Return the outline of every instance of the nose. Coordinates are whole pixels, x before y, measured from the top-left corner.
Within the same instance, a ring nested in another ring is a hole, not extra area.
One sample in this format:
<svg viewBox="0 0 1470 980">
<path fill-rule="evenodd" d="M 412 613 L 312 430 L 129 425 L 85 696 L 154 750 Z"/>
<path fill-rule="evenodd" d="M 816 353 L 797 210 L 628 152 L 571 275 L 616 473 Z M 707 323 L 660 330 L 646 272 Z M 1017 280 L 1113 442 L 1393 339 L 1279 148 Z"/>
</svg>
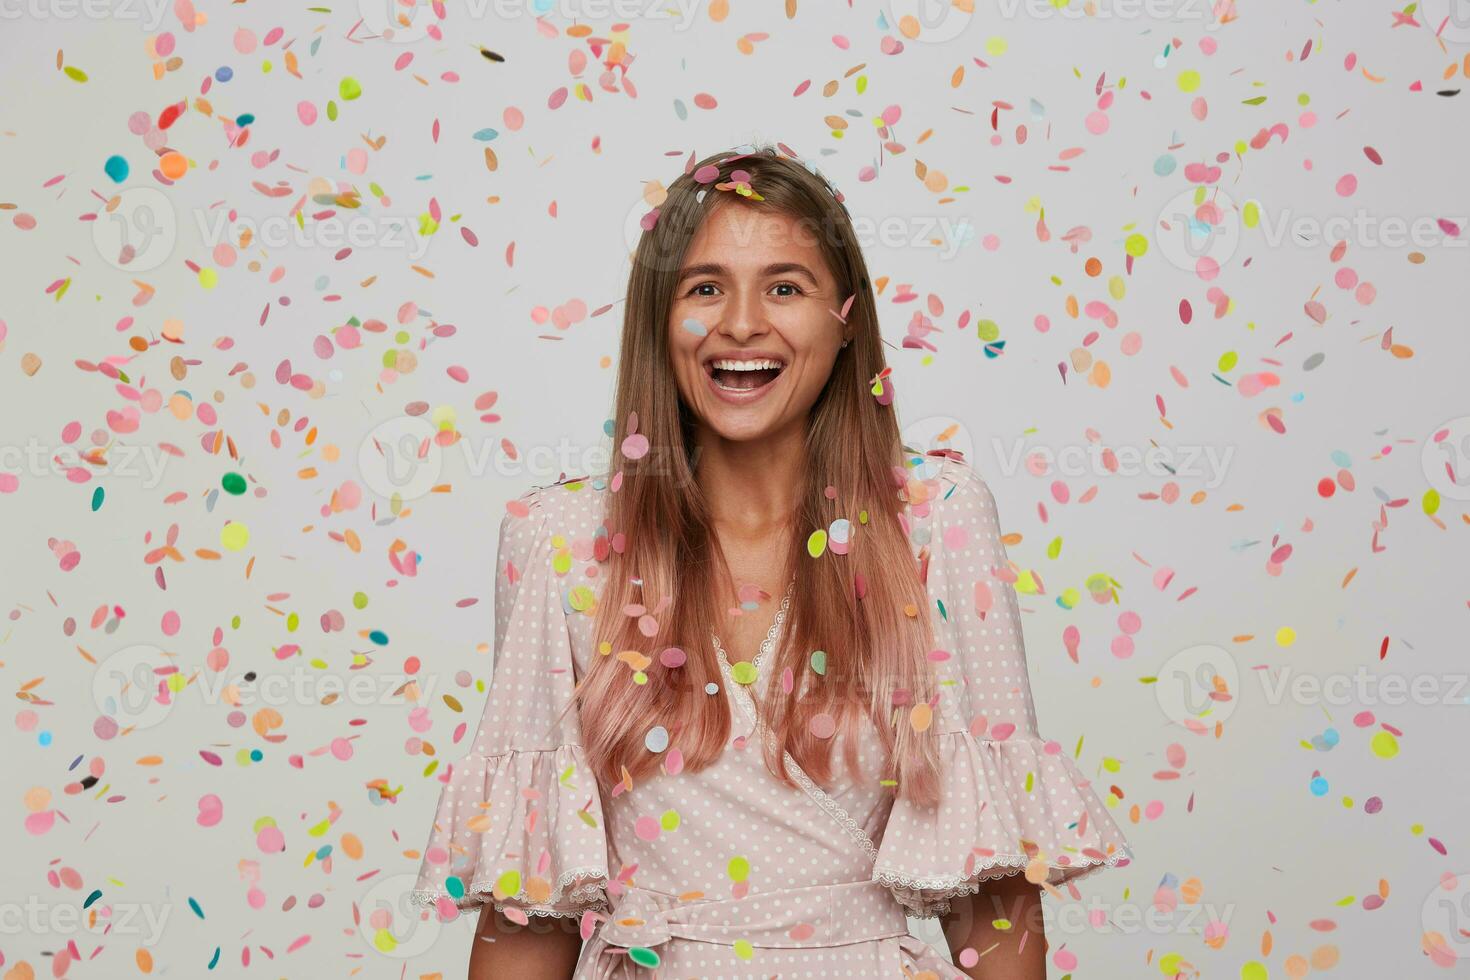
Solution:
<svg viewBox="0 0 1470 980">
<path fill-rule="evenodd" d="M 738 289 L 733 291 L 730 299 L 726 304 L 720 319 L 719 330 L 733 341 L 743 345 L 753 338 L 761 336 L 768 332 L 770 328 L 766 320 L 759 293 L 748 289 Z"/>
</svg>

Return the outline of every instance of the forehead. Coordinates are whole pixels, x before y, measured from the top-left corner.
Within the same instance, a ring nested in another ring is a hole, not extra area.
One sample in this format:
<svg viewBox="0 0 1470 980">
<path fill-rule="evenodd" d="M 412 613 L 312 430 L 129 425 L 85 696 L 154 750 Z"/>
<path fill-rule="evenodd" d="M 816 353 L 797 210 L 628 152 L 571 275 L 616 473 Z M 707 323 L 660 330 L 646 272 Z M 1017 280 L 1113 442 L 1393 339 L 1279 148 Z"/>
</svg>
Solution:
<svg viewBox="0 0 1470 980">
<path fill-rule="evenodd" d="M 701 261 L 718 257 L 719 261 L 735 269 L 760 267 L 775 261 L 801 262 L 819 274 L 829 273 L 821 247 L 821 230 L 820 223 L 775 210 L 732 201 L 716 207 L 705 219 L 691 240 L 685 260 Z"/>
</svg>

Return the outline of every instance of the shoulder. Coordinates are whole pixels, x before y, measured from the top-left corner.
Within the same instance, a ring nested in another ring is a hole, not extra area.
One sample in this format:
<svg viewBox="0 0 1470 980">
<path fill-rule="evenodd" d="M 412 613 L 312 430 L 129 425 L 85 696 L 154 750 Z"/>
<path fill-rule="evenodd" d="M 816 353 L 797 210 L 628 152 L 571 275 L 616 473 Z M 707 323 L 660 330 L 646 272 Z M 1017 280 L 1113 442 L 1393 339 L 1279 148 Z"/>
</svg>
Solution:
<svg viewBox="0 0 1470 980">
<path fill-rule="evenodd" d="M 994 497 L 982 476 L 958 451 L 939 451 L 907 458 L 908 472 L 905 498 L 908 517 L 916 525 L 953 525 L 980 518 L 994 519 L 996 508 Z"/>
<path fill-rule="evenodd" d="M 590 475 L 563 479 L 553 484 L 530 486 L 506 504 L 501 524 L 502 535 L 530 542 L 550 539 L 552 553 L 567 553 L 573 558 L 583 561 L 605 559 L 607 550 L 607 532 L 605 528 L 605 512 L 608 482 L 604 476 Z"/>
</svg>

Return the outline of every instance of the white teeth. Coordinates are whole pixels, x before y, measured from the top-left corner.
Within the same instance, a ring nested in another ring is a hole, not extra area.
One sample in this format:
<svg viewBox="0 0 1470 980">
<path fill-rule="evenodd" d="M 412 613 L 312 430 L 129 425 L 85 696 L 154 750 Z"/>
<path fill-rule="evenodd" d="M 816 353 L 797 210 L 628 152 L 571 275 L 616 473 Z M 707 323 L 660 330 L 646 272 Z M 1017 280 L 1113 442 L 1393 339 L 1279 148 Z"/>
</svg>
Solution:
<svg viewBox="0 0 1470 980">
<path fill-rule="evenodd" d="M 785 366 L 781 362 L 773 360 L 742 360 L 718 359 L 712 362 L 712 367 L 719 370 L 744 371 L 750 371 L 766 369 L 780 369 Z"/>
</svg>

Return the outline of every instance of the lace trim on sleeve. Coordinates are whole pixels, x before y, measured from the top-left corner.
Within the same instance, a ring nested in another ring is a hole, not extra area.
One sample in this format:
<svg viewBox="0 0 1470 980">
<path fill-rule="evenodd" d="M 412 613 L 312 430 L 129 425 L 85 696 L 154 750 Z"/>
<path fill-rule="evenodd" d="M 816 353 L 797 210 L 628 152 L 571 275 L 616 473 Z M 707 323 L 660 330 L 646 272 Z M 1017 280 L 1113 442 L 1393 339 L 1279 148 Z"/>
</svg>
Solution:
<svg viewBox="0 0 1470 980">
<path fill-rule="evenodd" d="M 879 872 L 872 879 L 891 889 L 907 889 L 923 893 L 915 897 L 896 891 L 893 896 L 915 918 L 932 918 L 948 915 L 951 910 L 950 898 L 979 893 L 986 881 L 1013 876 L 1024 872 L 1031 859 L 1024 855 L 996 855 L 977 866 L 971 876 L 947 875 L 913 878 L 890 872 Z M 1066 867 L 1052 866 L 1052 870 L 1076 871 L 1065 879 L 1069 882 L 1078 881 L 1104 868 L 1113 867 L 1132 857 L 1126 848 L 1108 856 L 1104 861 Z M 986 872 L 992 872 L 981 879 Z"/>
<path fill-rule="evenodd" d="M 608 877 L 605 869 L 590 867 L 569 869 L 558 877 L 553 893 L 545 903 L 525 904 L 509 898 L 498 900 L 491 898 L 497 878 L 493 877 L 475 879 L 468 884 L 462 902 L 483 895 L 482 904 L 492 904 L 497 910 L 504 911 L 508 908 L 517 908 L 529 915 L 548 917 L 578 917 L 589 908 L 599 911 L 607 911 L 608 905 L 605 893 Z M 438 898 L 447 894 L 441 890 L 416 890 L 411 893 L 411 904 L 421 907 L 432 907 Z"/>
</svg>

